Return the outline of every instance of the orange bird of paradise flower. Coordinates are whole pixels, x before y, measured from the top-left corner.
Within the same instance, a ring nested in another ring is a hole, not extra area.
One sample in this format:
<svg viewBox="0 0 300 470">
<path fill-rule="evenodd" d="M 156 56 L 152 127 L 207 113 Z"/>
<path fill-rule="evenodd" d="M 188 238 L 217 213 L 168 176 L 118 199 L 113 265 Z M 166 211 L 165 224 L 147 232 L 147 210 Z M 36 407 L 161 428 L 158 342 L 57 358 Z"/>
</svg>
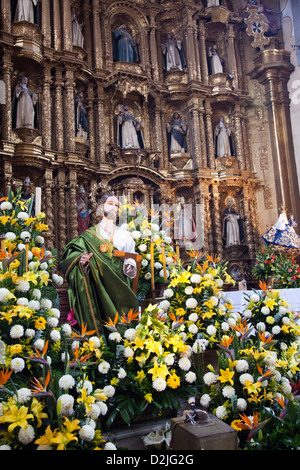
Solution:
<svg viewBox="0 0 300 470">
<path fill-rule="evenodd" d="M 138 319 L 139 315 L 139 311 L 134 311 L 134 309 L 130 309 L 128 313 L 129 314 L 127 314 L 123 312 L 123 314 L 121 318 L 120 319 L 121 323 L 129 325 L 131 322 L 137 319 Z"/>
<path fill-rule="evenodd" d="M 8 368 L 6 371 L 2 370 L 0 372 L 0 387 L 3 387 L 7 382 L 12 374 L 13 370 L 9 371 Z"/>
</svg>

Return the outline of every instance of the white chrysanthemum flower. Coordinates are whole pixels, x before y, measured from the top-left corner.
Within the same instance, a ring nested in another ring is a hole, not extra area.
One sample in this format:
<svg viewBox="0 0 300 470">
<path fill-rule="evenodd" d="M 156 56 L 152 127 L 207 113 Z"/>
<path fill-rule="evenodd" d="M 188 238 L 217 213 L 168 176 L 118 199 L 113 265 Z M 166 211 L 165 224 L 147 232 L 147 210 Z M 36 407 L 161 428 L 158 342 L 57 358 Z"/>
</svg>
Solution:
<svg viewBox="0 0 300 470">
<path fill-rule="evenodd" d="M 286 395 L 288 395 L 292 393 L 292 389 L 290 384 L 288 382 L 284 381 L 282 381 L 282 392 Z"/>
<path fill-rule="evenodd" d="M 286 351 L 288 347 L 286 343 L 282 342 L 280 344 L 280 348 L 282 351 Z"/>
<path fill-rule="evenodd" d="M 58 383 L 60 388 L 63 390 L 67 390 L 73 388 L 75 385 L 75 381 L 73 377 L 69 374 L 65 374 L 67 375 L 64 375 L 60 378 Z"/>
<path fill-rule="evenodd" d="M 108 338 L 110 338 L 108 339 L 117 343 L 120 343 L 122 339 L 121 335 L 119 335 L 121 334 L 117 332 L 114 332 L 110 333 Z"/>
<path fill-rule="evenodd" d="M 66 336 L 70 336 L 72 332 L 72 329 L 70 325 L 66 323 L 61 326 L 61 329 Z M 90 343 L 91 339 L 91 337 L 89 340 Z"/>
<path fill-rule="evenodd" d="M 198 326 L 197 328 L 196 324 L 192 323 L 194 324 L 192 324 L 188 327 L 188 331 L 193 334 L 196 334 L 198 331 Z"/>
<path fill-rule="evenodd" d="M 40 304 L 41 303 L 37 300 L 31 300 L 30 302 L 29 300 L 28 307 L 31 309 L 35 311 L 39 311 L 41 307 Z"/>
<path fill-rule="evenodd" d="M 161 378 L 156 378 L 158 379 L 154 380 L 152 385 L 155 390 L 160 391 L 164 391 L 166 388 L 167 384 L 165 380 Z"/>
<path fill-rule="evenodd" d="M 212 372 L 207 372 L 203 377 L 204 382 L 207 386 L 211 386 L 212 384 L 217 383 L 218 377 L 217 375 Z"/>
<path fill-rule="evenodd" d="M 143 259 L 141 262 L 141 265 L 144 267 L 148 266 L 149 263 L 147 259 Z"/>
<path fill-rule="evenodd" d="M 260 299 L 259 295 L 255 293 L 253 293 L 252 295 L 251 293 L 250 300 L 251 301 L 255 302 L 255 303 L 259 301 Z"/>
<path fill-rule="evenodd" d="M 25 362 L 22 358 L 18 357 L 13 359 L 12 358 L 10 366 L 12 370 L 16 373 L 22 372 L 25 367 Z"/>
<path fill-rule="evenodd" d="M 138 245 L 140 246 L 138 247 L 141 252 L 143 252 L 147 251 L 147 245 L 145 244 L 140 244 L 142 245 Z"/>
<path fill-rule="evenodd" d="M 56 342 L 60 341 L 61 337 L 61 335 L 59 331 L 57 330 L 52 330 L 50 334 L 50 339 L 51 337 L 52 341 Z"/>
<path fill-rule="evenodd" d="M 213 325 L 209 325 L 206 330 L 207 334 L 210 336 L 211 336 L 215 335 L 217 331 L 215 327 Z"/>
<path fill-rule="evenodd" d="M 101 344 L 100 340 L 97 336 L 93 336 L 89 338 L 89 343 L 94 345 L 92 346 L 97 349 L 98 348 L 102 345 Z M 71 329 L 70 325 L 68 325 L 70 328 Z"/>
<path fill-rule="evenodd" d="M 84 425 L 83 425 L 81 429 L 79 431 L 79 437 L 83 440 L 88 441 L 92 441 L 95 435 L 95 431 L 93 427 L 90 425 L 86 425 L 88 424 Z"/>
<path fill-rule="evenodd" d="M 15 241 L 16 239 L 16 234 L 13 232 L 7 232 L 5 235 L 5 239 L 10 239 L 8 240 Z"/>
<path fill-rule="evenodd" d="M 44 343 L 45 344 L 43 339 L 39 339 L 34 342 L 34 347 L 40 351 L 42 351 L 44 347 Z"/>
<path fill-rule="evenodd" d="M 129 358 L 129 357 L 133 357 L 134 355 L 134 350 L 129 347 L 125 347 L 123 353 L 124 357 Z"/>
<path fill-rule="evenodd" d="M 237 409 L 240 411 L 245 411 L 247 407 L 247 401 L 243 398 L 238 398 L 237 401 Z"/>
<path fill-rule="evenodd" d="M 134 341 L 136 337 L 136 330 L 134 328 L 130 328 L 126 330 L 124 334 L 124 338 L 129 341 Z"/>
<path fill-rule="evenodd" d="M 109 372 L 110 368 L 110 364 L 108 362 L 104 361 L 100 363 L 98 367 L 98 371 L 102 374 L 107 374 Z"/>
<path fill-rule="evenodd" d="M 209 343 L 208 340 L 204 339 L 197 339 L 192 346 L 192 351 L 196 354 L 197 354 L 201 353 L 205 351 Z"/>
<path fill-rule="evenodd" d="M 43 236 L 39 235 L 35 237 L 35 242 L 39 244 L 43 245 L 45 240 Z"/>
<path fill-rule="evenodd" d="M 252 311 L 250 309 L 246 309 L 243 314 L 245 318 L 249 319 L 250 318 L 252 317 Z"/>
<path fill-rule="evenodd" d="M 282 319 L 282 323 L 285 325 L 289 325 L 290 323 L 290 318 L 288 317 L 283 317 Z"/>
<path fill-rule="evenodd" d="M 233 396 L 235 395 L 235 390 L 232 386 L 228 385 L 225 385 L 223 389 L 222 388 L 222 393 L 225 398 L 229 398 L 229 399 Z"/>
<path fill-rule="evenodd" d="M 104 446 L 103 450 L 117 450 L 117 447 L 111 442 L 106 442 L 105 446 Z"/>
<path fill-rule="evenodd" d="M 263 359 L 265 364 L 270 367 L 274 367 L 276 363 L 276 359 L 277 359 L 275 355 L 271 354 L 271 352 L 269 352 L 269 354 Z"/>
<path fill-rule="evenodd" d="M 193 313 L 189 315 L 188 320 L 195 323 L 195 321 L 196 323 L 198 319 L 198 315 L 195 313 Z"/>
<path fill-rule="evenodd" d="M 208 299 L 215 304 L 214 305 L 215 307 L 218 303 L 218 298 L 216 296 L 212 296 Z"/>
<path fill-rule="evenodd" d="M 264 322 L 261 322 L 257 323 L 256 327 L 258 331 L 262 332 L 266 330 L 266 326 Z"/>
<path fill-rule="evenodd" d="M 275 335 L 276 335 L 280 334 L 281 330 L 280 326 L 277 325 L 273 327 L 272 330 L 272 334 Z"/>
<path fill-rule="evenodd" d="M 64 280 L 62 276 L 58 276 L 58 278 L 57 285 L 60 286 L 64 283 Z"/>
<path fill-rule="evenodd" d="M 193 383 L 195 382 L 197 378 L 196 374 L 192 371 L 189 371 L 185 376 L 185 380 L 189 383 Z"/>
<path fill-rule="evenodd" d="M 236 368 L 237 372 L 245 372 L 249 370 L 249 363 L 245 360 L 241 359 L 239 360 L 238 360 L 236 364 Z"/>
<path fill-rule="evenodd" d="M 211 400 L 211 396 L 210 398 L 209 394 L 205 394 L 201 396 L 200 401 L 201 406 L 205 407 L 203 408 L 208 408 Z"/>
<path fill-rule="evenodd" d="M 196 308 L 198 304 L 197 300 L 196 299 L 191 297 L 192 298 L 187 299 L 186 302 L 186 307 L 189 308 Z"/>
<path fill-rule="evenodd" d="M 91 408 L 88 412 L 87 414 L 88 418 L 90 418 L 95 421 L 97 420 L 100 414 L 100 408 L 95 404 L 91 404 Z"/>
<path fill-rule="evenodd" d="M 178 362 L 178 364 L 181 370 L 183 370 L 188 371 L 191 367 L 191 361 L 186 357 L 182 357 Z"/>
<path fill-rule="evenodd" d="M 228 332 L 230 328 L 229 324 L 227 323 L 229 322 L 222 322 L 221 327 L 222 331 Z"/>
<path fill-rule="evenodd" d="M 236 324 L 236 320 L 235 322 L 234 318 L 228 318 L 227 322 L 230 327 L 234 327 Z"/>
<path fill-rule="evenodd" d="M 41 304 L 41 308 L 45 310 L 50 310 L 52 307 L 52 301 L 48 299 L 41 299 L 40 304 Z"/>
<path fill-rule="evenodd" d="M 134 240 L 136 240 L 140 238 L 141 238 L 141 234 L 140 231 L 136 230 L 132 232 L 131 231 L 131 235 Z"/>
<path fill-rule="evenodd" d="M 32 395 L 32 393 L 30 389 L 24 387 L 18 390 L 17 391 L 17 398 L 18 402 L 23 404 L 30 400 Z"/>
<path fill-rule="evenodd" d="M 164 357 L 164 362 L 167 364 L 165 365 L 172 366 L 174 363 L 174 353 L 171 353 L 169 354 Z"/>
<path fill-rule="evenodd" d="M 17 305 L 24 306 L 28 306 L 29 301 L 28 300 L 28 299 L 24 297 L 20 297 L 22 298 L 17 299 Z"/>
<path fill-rule="evenodd" d="M 13 208 L 12 204 L 8 201 L 5 201 L 1 203 L 0 207 L 1 211 L 11 210 Z"/>
<path fill-rule="evenodd" d="M 109 385 L 108 385 L 103 388 L 103 390 L 104 394 L 109 398 L 113 397 L 115 393 L 115 388 L 113 386 Z"/>
<path fill-rule="evenodd" d="M 60 310 L 56 308 L 52 308 L 49 310 L 51 310 L 50 312 L 55 318 L 60 319 Z"/>
<path fill-rule="evenodd" d="M 33 338 L 35 335 L 35 330 L 33 329 L 26 329 L 25 332 L 25 336 L 29 338 Z"/>
<path fill-rule="evenodd" d="M 24 221 L 28 219 L 29 217 L 28 213 L 24 212 L 19 212 L 17 215 L 18 219 L 21 219 L 19 220 Z"/>
<path fill-rule="evenodd" d="M 150 280 L 151 278 L 151 274 L 152 273 L 148 272 L 147 273 L 146 272 L 144 276 L 145 280 Z"/>
<path fill-rule="evenodd" d="M 159 225 L 154 223 L 151 223 L 151 228 L 152 232 L 159 232 Z"/>
<path fill-rule="evenodd" d="M 270 311 L 270 308 L 265 306 L 264 305 L 261 309 L 261 313 L 264 315 L 269 315 Z"/>
<path fill-rule="evenodd" d="M 246 384 L 246 381 L 250 381 L 248 382 L 253 383 L 254 381 L 254 379 L 252 375 L 248 373 L 245 373 L 241 375 L 239 379 L 241 384 L 244 385 Z"/>
<path fill-rule="evenodd" d="M 59 320 L 57 318 L 53 317 L 48 317 L 47 320 L 47 324 L 48 324 L 50 328 L 56 328 L 59 322 Z"/>
<path fill-rule="evenodd" d="M 222 288 L 224 283 L 222 279 L 218 278 L 214 280 L 216 281 L 215 282 L 217 286 L 217 287 Z"/>
<path fill-rule="evenodd" d="M 221 420 L 226 418 L 228 413 L 227 412 L 226 407 L 222 405 L 220 406 L 218 406 L 215 411 L 216 415 L 217 418 Z"/>
<path fill-rule="evenodd" d="M 194 290 L 195 289 L 191 286 L 187 286 L 185 289 L 185 294 L 188 295 L 192 295 Z"/>
<path fill-rule="evenodd" d="M 170 298 L 174 295 L 174 291 L 173 290 L 169 288 L 170 289 L 166 289 L 163 294 L 164 297 L 166 298 Z"/>
<path fill-rule="evenodd" d="M 10 334 L 11 338 L 16 339 L 21 338 L 24 334 L 24 329 L 22 325 L 14 325 L 10 330 Z"/>
<path fill-rule="evenodd" d="M 88 380 L 83 380 L 85 381 L 80 381 L 77 386 L 77 390 L 78 392 L 82 389 L 86 389 L 87 395 L 89 395 L 91 394 L 93 390 L 93 386 L 91 382 Z"/>
<path fill-rule="evenodd" d="M 35 437 L 35 432 L 33 427 L 29 424 L 28 424 L 26 428 L 27 429 L 21 428 L 20 429 L 18 433 L 18 438 L 20 442 L 24 445 L 26 445 L 33 441 Z"/>
<path fill-rule="evenodd" d="M 170 302 L 168 300 L 165 300 L 161 301 L 158 307 L 159 308 L 165 311 L 167 311 L 168 310 L 170 306 Z"/>
<path fill-rule="evenodd" d="M 124 368 L 120 368 L 117 375 L 120 380 L 124 379 L 127 375 L 127 374 Z"/>
<path fill-rule="evenodd" d="M 106 415 L 108 411 L 108 407 L 104 402 L 100 401 L 96 401 L 95 405 L 99 408 L 99 412 L 101 416 L 105 416 Z"/>
<path fill-rule="evenodd" d="M 164 278 L 164 271 L 162 268 L 159 272 L 159 276 L 162 278 Z M 170 274 L 168 270 L 166 270 L 166 277 L 169 278 Z"/>
<path fill-rule="evenodd" d="M 31 237 L 31 236 L 30 232 L 26 231 L 24 231 L 20 234 L 20 238 L 23 240 L 27 239 L 26 238 L 30 239 Z"/>
<path fill-rule="evenodd" d="M 194 283 L 199 284 L 201 281 L 201 276 L 198 274 L 193 274 L 190 279 L 191 282 Z"/>
<path fill-rule="evenodd" d="M 16 286 L 16 290 L 18 290 L 20 292 L 28 292 L 30 289 L 30 284 L 29 282 L 24 280 L 21 280 L 17 282 Z"/>
<path fill-rule="evenodd" d="M 40 290 L 35 288 L 34 290 L 33 288 L 32 295 L 35 299 L 40 300 L 41 296 L 41 292 Z"/>
</svg>

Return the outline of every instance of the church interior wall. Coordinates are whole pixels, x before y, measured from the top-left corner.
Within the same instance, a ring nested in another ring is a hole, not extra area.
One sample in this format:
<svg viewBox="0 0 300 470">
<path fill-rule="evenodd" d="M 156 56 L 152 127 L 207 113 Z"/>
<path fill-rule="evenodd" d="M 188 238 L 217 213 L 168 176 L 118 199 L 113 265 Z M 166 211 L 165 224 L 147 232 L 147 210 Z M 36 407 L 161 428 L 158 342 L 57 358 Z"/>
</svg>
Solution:
<svg viewBox="0 0 300 470">
<path fill-rule="evenodd" d="M 42 185 L 45 209 L 49 218 L 49 245 L 60 253 L 65 244 L 78 233 L 76 199 L 79 187 L 84 186 L 88 205 L 92 209 L 91 224 L 95 219 L 95 188 L 100 187 L 98 195 L 109 188 L 122 195 L 147 201 L 173 204 L 181 196 L 194 205 L 199 204 L 204 208 L 204 248 L 209 252 L 218 252 L 225 257 L 254 259 L 262 235 L 277 217 L 280 197 L 276 183 L 279 176 L 276 164 L 282 155 L 274 155 L 274 130 L 270 122 L 270 102 L 265 80 L 274 65 L 264 65 L 261 52 L 265 48 L 269 52 L 281 46 L 280 33 L 271 38 L 267 45 L 265 36 L 246 33 L 245 19 L 252 13 L 259 15 L 258 9 L 247 1 L 216 0 L 216 6 L 206 8 L 205 0 L 185 1 L 103 0 L 44 0 L 35 11 L 39 19 L 34 21 L 13 21 L 16 1 L 2 0 L 1 5 L 1 43 L 2 79 L 6 88 L 6 102 L 1 106 L 0 191 L 4 195 L 22 184 L 22 177 L 31 176 L 31 191 Z M 31 126 L 16 128 L 13 120 L 14 92 L 23 74 L 28 78 L 27 87 L 38 96 L 34 109 L 35 123 Z M 227 198 L 233 198 L 237 212 L 243 217 L 245 238 L 240 247 L 228 250 L 224 244 L 222 227 Z M 138 144 L 123 146 L 118 139 L 121 131 L 121 117 L 126 108 L 134 121 Z M 126 23 L 126 32 L 133 40 L 133 58 L 116 56 L 115 31 Z M 217 154 L 217 128 L 222 120 L 229 136 L 227 154 Z M 171 126 L 180 123 L 182 137 L 181 148 L 171 140 Z M 295 158 L 287 144 L 284 159 Z M 76 42 L 72 33 L 72 19 L 77 28 Z M 254 39 L 260 41 L 259 47 L 253 47 Z M 292 197 L 287 196 L 287 203 L 294 204 Z M 285 75 L 279 85 L 285 86 Z M 293 127 L 295 138 L 298 131 Z"/>
</svg>

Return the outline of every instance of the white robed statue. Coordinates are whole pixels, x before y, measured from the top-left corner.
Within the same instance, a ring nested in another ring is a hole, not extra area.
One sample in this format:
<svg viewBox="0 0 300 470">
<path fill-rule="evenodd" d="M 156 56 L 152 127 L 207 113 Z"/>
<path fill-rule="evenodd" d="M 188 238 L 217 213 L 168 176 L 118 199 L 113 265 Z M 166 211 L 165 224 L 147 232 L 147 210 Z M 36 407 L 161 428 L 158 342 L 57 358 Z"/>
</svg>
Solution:
<svg viewBox="0 0 300 470">
<path fill-rule="evenodd" d="M 217 51 L 217 47 L 214 43 L 214 45 L 209 47 L 208 55 L 210 63 L 210 71 L 211 75 L 213 75 L 219 73 L 223 73 L 223 67 L 219 56 Z"/>
<path fill-rule="evenodd" d="M 220 117 L 219 121 L 216 127 L 215 128 L 214 133 L 216 140 L 216 155 L 218 158 L 226 156 L 232 156 L 231 141 L 230 142 L 231 136 L 231 131 L 224 121 L 224 117 Z"/>
<path fill-rule="evenodd" d="M 230 196 L 227 200 L 227 207 L 224 212 L 223 217 L 223 238 L 225 246 L 236 245 L 241 244 L 244 240 L 244 233 L 240 217 L 237 213 L 233 207 L 234 201 Z"/>
<path fill-rule="evenodd" d="M 80 25 L 77 19 L 74 7 L 73 6 L 71 10 L 72 14 L 72 42 L 74 46 L 77 46 L 83 48 L 84 46 L 84 37 L 82 31 L 82 25 Z"/>
<path fill-rule="evenodd" d="M 18 0 L 16 7 L 14 19 L 14 22 L 24 21 L 28 21 L 29 22 L 34 23 L 34 6 L 37 6 L 38 2 L 38 0 Z"/>
<path fill-rule="evenodd" d="M 15 128 L 30 128 L 34 129 L 35 127 L 34 123 L 35 119 L 35 111 L 34 107 L 37 103 L 38 95 L 30 90 L 28 87 L 28 79 L 25 75 L 16 86 L 14 92 L 14 98 L 13 102 L 15 118 Z"/>
<path fill-rule="evenodd" d="M 118 115 L 118 144 L 121 148 L 126 149 L 135 149 L 144 148 L 143 138 L 142 135 L 140 123 L 130 112 L 127 105 L 122 106 L 118 106 L 120 111 Z"/>
</svg>

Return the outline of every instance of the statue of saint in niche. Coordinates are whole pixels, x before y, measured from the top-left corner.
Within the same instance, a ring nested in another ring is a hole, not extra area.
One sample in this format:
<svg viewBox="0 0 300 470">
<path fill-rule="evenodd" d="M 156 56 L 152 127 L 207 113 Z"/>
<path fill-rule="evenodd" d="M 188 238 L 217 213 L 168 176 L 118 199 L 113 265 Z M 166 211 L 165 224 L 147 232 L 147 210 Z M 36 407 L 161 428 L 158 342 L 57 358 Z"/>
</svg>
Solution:
<svg viewBox="0 0 300 470">
<path fill-rule="evenodd" d="M 219 73 L 223 73 L 223 66 L 219 56 L 218 53 L 216 44 L 213 44 L 215 45 L 209 47 L 208 54 L 208 56 L 209 74 L 212 75 Z"/>
<path fill-rule="evenodd" d="M 231 197 L 228 197 L 226 203 L 227 201 L 227 207 L 223 214 L 223 238 L 225 246 L 236 245 L 240 245 L 244 240 L 244 233 L 240 216 L 237 213 L 233 207 L 234 201 Z"/>
<path fill-rule="evenodd" d="M 14 92 L 13 101 L 13 110 L 12 114 L 13 118 L 13 128 L 26 128 L 37 129 L 37 119 L 36 106 L 38 98 L 38 94 L 31 91 L 28 86 L 28 79 L 26 76 L 22 76 L 19 81 L 15 88 Z"/>
<path fill-rule="evenodd" d="M 171 32 L 166 35 L 166 41 L 162 45 L 162 49 L 164 60 L 164 68 L 166 71 L 183 70 L 186 65 L 183 52 L 182 46 L 182 42 L 179 40 L 174 38 L 174 36 Z"/>
<path fill-rule="evenodd" d="M 119 109 L 120 111 L 118 115 L 117 128 L 117 142 L 120 147 L 124 149 L 144 149 L 144 144 L 142 132 L 140 123 L 132 114 L 129 110 L 127 105 L 121 106 L 120 104 Z"/>
<path fill-rule="evenodd" d="M 87 111 L 83 103 L 83 93 L 79 91 L 76 95 L 74 102 L 75 118 L 75 127 L 76 137 L 81 138 L 87 139 L 88 137 L 88 130 Z"/>
<path fill-rule="evenodd" d="M 72 26 L 72 41 L 73 45 L 79 47 L 83 48 L 84 46 L 84 37 L 82 31 L 83 25 L 78 22 L 76 14 L 74 7 L 71 8 Z"/>
<path fill-rule="evenodd" d="M 138 57 L 137 48 L 134 42 L 132 37 L 126 28 L 126 24 L 122 24 L 119 28 L 116 29 L 114 33 L 113 48 L 113 56 L 116 61 L 130 62 L 134 63 L 138 61 Z"/>
<path fill-rule="evenodd" d="M 32 23 L 35 23 L 35 8 L 37 7 L 38 1 L 39 0 L 18 0 L 16 6 L 14 17 L 14 22 L 25 21 Z"/>
<path fill-rule="evenodd" d="M 219 121 L 215 128 L 214 132 L 215 140 L 215 150 L 216 158 L 220 158 L 226 156 L 233 156 L 234 154 L 231 136 L 231 130 L 229 126 L 224 122 L 224 117 L 220 117 Z"/>
<path fill-rule="evenodd" d="M 186 140 L 187 130 L 178 112 L 175 112 L 172 117 L 172 120 L 167 124 L 168 146 L 169 154 L 176 153 L 187 153 L 187 147 Z"/>
</svg>

